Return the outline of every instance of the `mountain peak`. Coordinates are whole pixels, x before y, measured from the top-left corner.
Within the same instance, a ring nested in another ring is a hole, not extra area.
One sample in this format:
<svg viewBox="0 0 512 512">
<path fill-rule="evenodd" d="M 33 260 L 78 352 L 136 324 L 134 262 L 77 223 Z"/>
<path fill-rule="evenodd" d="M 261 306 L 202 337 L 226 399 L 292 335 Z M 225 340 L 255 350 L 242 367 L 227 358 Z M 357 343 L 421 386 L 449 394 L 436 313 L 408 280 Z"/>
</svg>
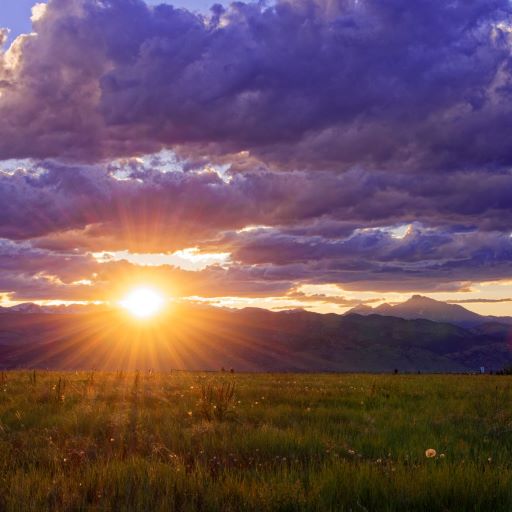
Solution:
<svg viewBox="0 0 512 512">
<path fill-rule="evenodd" d="M 406 301 L 402 304 L 409 303 L 427 303 L 431 304 L 435 303 L 440 304 L 446 304 L 446 303 L 424 296 L 417 294 L 416 294 L 412 296 Z"/>
<path fill-rule="evenodd" d="M 467 326 L 474 325 L 483 322 L 484 318 L 477 314 L 459 305 L 442 302 L 422 295 L 413 295 L 411 298 L 403 303 L 391 307 L 393 316 L 396 316 L 408 319 L 426 319 L 439 322 L 444 322 Z"/>
<path fill-rule="evenodd" d="M 28 302 L 26 303 L 21 303 L 17 305 L 10 308 L 8 309 L 13 312 L 24 313 L 37 313 L 41 312 L 43 308 L 42 307 L 38 305 L 33 303 Z"/>
<path fill-rule="evenodd" d="M 374 309 L 367 306 L 360 305 L 348 312 L 363 315 L 377 314 L 383 316 L 391 316 L 406 319 L 424 319 L 433 321 L 453 324 L 466 327 L 471 327 L 484 323 L 488 319 L 457 304 L 453 304 L 433 299 L 424 295 L 415 294 L 403 303 L 392 305 L 384 303 Z M 497 319 L 505 323 L 509 323 L 509 318 Z"/>
</svg>

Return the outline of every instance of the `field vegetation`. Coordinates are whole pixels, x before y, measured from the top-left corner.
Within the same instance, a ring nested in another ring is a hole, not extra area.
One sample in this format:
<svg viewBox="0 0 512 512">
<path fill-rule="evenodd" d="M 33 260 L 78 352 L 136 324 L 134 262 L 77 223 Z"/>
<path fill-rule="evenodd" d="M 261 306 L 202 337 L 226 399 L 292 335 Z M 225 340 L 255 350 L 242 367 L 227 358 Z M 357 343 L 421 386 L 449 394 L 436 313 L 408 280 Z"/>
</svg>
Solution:
<svg viewBox="0 0 512 512">
<path fill-rule="evenodd" d="M 0 373 L 0 511 L 142 510 L 147 511 L 317 511 L 507 511 L 512 510 L 512 381 L 506 376 L 353 375 L 190 373 L 57 373 L 38 371 L 20 371 Z"/>
</svg>

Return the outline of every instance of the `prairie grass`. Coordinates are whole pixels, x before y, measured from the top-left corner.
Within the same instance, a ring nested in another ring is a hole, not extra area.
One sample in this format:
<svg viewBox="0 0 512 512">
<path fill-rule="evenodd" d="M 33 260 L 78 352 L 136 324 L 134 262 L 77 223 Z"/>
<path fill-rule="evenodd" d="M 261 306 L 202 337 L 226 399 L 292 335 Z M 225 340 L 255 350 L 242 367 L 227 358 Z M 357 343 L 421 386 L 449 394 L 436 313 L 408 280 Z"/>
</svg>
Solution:
<svg viewBox="0 0 512 512">
<path fill-rule="evenodd" d="M 201 373 L 62 373 L 20 371 L 3 373 L 0 383 L 0 511 L 142 510 L 147 511 L 508 511 L 512 509 L 512 380 L 505 376 L 225 374 Z M 424 452 L 435 448 L 436 456 L 428 459 Z"/>
</svg>

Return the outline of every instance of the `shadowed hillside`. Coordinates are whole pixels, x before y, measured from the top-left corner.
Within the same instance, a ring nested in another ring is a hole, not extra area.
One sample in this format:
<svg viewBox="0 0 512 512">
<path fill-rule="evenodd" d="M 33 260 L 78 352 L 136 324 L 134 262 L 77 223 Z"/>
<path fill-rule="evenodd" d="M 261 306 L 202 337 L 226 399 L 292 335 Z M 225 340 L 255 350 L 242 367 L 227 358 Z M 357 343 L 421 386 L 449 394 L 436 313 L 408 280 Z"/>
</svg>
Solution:
<svg viewBox="0 0 512 512">
<path fill-rule="evenodd" d="M 211 370 L 223 367 L 246 371 L 391 371 L 396 368 L 402 371 L 429 371 L 433 372 L 474 370 L 482 366 L 499 369 L 512 360 L 509 344 L 511 327 L 497 323 L 485 324 L 469 329 L 445 323 L 438 323 L 427 320 L 411 320 L 375 315 L 323 315 L 302 311 L 273 312 L 251 308 L 235 311 L 207 307 L 175 306 L 172 310 L 147 323 L 137 321 L 116 310 L 82 314 L 29 314 L 5 313 L 0 316 L 0 365 L 4 368 L 29 367 L 64 369 L 133 369 L 137 368 Z"/>
</svg>

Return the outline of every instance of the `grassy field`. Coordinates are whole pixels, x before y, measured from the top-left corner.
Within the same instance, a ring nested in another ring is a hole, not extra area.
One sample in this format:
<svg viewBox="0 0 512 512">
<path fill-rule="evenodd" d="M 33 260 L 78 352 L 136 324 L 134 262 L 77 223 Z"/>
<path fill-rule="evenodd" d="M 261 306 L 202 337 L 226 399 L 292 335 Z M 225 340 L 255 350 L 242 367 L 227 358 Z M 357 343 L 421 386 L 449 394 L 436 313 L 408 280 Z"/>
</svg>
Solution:
<svg viewBox="0 0 512 512">
<path fill-rule="evenodd" d="M 20 371 L 0 374 L 0 511 L 58 510 L 237 511 L 243 510 L 424 511 L 512 510 L 512 381 L 509 377 L 400 375 L 275 375 L 175 373 L 170 374 L 56 373 Z M 434 458 L 425 456 L 428 448 L 436 451 Z"/>
</svg>

